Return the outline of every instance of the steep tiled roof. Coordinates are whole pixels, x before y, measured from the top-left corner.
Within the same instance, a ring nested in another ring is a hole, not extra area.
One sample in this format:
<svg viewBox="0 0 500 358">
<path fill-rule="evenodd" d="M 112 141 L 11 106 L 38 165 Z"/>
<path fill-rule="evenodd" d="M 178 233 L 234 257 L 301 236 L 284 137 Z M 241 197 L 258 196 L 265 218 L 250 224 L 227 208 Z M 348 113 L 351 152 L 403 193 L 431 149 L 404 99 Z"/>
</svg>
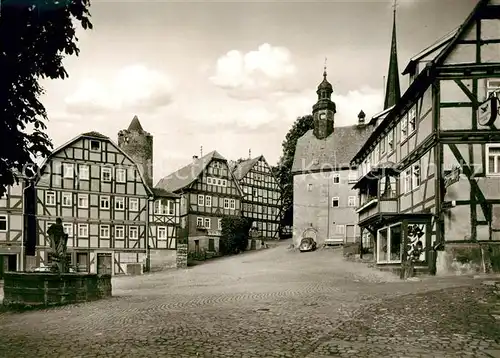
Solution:
<svg viewBox="0 0 500 358">
<path fill-rule="evenodd" d="M 152 191 L 154 195 L 154 197 L 162 197 L 175 198 L 179 198 L 180 196 L 171 192 L 165 190 L 160 188 L 151 188 Z"/>
<path fill-rule="evenodd" d="M 83 133 L 80 135 L 88 137 L 93 137 L 103 139 L 108 139 L 110 138 L 100 133 L 95 131 L 93 131 L 89 132 Z"/>
<path fill-rule="evenodd" d="M 201 158 L 195 160 L 190 164 L 163 178 L 156 184 L 155 188 L 163 189 L 167 191 L 174 192 L 180 189 L 184 188 L 189 185 L 196 180 L 206 167 L 213 159 L 217 159 L 221 160 L 226 161 L 226 159 L 216 151 L 212 151 Z"/>
<path fill-rule="evenodd" d="M 315 137 L 312 130 L 310 130 L 300 138 L 298 139 L 292 169 L 292 173 L 297 174 L 304 171 L 330 170 L 334 168 L 344 168 L 349 166 L 350 161 L 369 136 L 373 127 L 368 125 L 363 126 L 353 125 L 355 126 L 336 127 L 331 135 L 325 139 L 320 140 Z"/>
<path fill-rule="evenodd" d="M 133 131 L 142 132 L 143 130 L 142 125 L 141 125 L 139 120 L 137 116 L 138 115 L 135 115 L 132 120 L 128 128 L 129 131 Z"/>
<path fill-rule="evenodd" d="M 262 157 L 263 156 L 258 156 L 258 157 L 251 159 L 246 160 L 239 163 L 235 166 L 233 170 L 233 174 L 237 180 L 240 180 L 245 177 L 252 168 Z"/>
<path fill-rule="evenodd" d="M 420 52 L 416 55 L 412 57 L 406 67 L 402 73 L 404 75 L 410 72 L 417 63 L 424 58 L 434 53 L 434 57 L 428 58 L 428 61 L 432 60 L 438 54 L 437 50 L 442 48 L 450 42 L 455 36 L 460 28 L 456 28 L 441 38 L 433 44 Z"/>
</svg>

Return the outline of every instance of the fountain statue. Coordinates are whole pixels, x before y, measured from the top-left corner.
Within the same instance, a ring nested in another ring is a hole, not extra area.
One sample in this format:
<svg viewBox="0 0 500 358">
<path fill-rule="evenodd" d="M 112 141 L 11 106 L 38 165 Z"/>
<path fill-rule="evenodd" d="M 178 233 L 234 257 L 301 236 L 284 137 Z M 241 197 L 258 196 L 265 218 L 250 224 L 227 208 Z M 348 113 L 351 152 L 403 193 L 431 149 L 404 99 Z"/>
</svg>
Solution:
<svg viewBox="0 0 500 358">
<path fill-rule="evenodd" d="M 67 248 L 68 234 L 65 233 L 63 227 L 61 218 L 57 218 L 55 223 L 50 226 L 47 232 L 50 242 L 50 252 L 49 252 L 51 268 L 51 272 L 58 273 L 65 273 L 69 272 L 69 266 L 67 260 L 67 254 L 66 256 Z"/>
</svg>

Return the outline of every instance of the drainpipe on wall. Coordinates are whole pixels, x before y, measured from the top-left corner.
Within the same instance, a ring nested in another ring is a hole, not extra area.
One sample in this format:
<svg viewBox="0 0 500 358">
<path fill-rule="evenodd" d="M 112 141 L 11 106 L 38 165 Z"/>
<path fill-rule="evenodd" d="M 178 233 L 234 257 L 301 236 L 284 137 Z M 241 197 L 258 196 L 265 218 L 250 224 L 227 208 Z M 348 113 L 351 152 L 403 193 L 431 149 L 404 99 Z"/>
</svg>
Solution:
<svg viewBox="0 0 500 358">
<path fill-rule="evenodd" d="M 22 241 L 20 257 L 20 271 L 25 271 L 25 252 L 26 238 L 25 238 L 27 230 L 27 226 L 29 225 L 28 219 L 28 215 L 30 215 L 25 211 L 27 210 L 26 199 L 26 190 L 27 190 L 32 187 L 32 185 L 35 183 L 31 180 L 29 180 L 29 184 L 24 188 L 23 189 L 22 201 L 23 209 L 23 226 Z"/>
<path fill-rule="evenodd" d="M 149 197 L 147 201 L 147 205 L 146 214 L 147 214 L 146 219 L 146 231 L 145 235 L 146 261 L 146 265 L 145 270 L 146 272 L 150 272 L 150 267 L 151 265 L 150 260 L 150 256 L 149 235 L 149 226 L 150 214 L 150 210 L 151 202 Z M 153 202 L 153 206 L 154 204 L 154 198 L 152 198 Z"/>
</svg>

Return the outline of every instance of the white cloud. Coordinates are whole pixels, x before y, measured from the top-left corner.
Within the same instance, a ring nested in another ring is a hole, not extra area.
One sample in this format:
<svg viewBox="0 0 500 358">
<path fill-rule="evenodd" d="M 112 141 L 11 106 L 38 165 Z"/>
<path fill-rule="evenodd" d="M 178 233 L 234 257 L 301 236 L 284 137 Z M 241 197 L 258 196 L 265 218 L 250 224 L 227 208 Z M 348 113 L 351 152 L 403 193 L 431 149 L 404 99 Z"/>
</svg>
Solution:
<svg viewBox="0 0 500 358">
<path fill-rule="evenodd" d="M 383 104 L 383 94 L 382 90 L 375 89 L 365 86 L 357 90 L 353 90 L 344 95 L 333 95 L 332 100 L 336 103 L 337 113 L 335 117 L 335 126 L 343 126 L 357 123 L 359 111 L 364 111 L 368 119 L 382 110 Z"/>
<path fill-rule="evenodd" d="M 230 96 L 242 99 L 253 98 L 262 98 L 273 92 L 280 91 L 291 92 L 296 91 L 297 86 L 294 80 L 297 70 L 292 60 L 290 51 L 284 47 L 274 46 L 266 43 L 259 46 L 257 50 L 251 51 L 246 53 L 236 50 L 232 50 L 220 57 L 217 61 L 214 75 L 210 77 L 210 81 L 215 85 L 226 90 Z"/>
<path fill-rule="evenodd" d="M 167 105 L 171 103 L 173 86 L 171 81 L 164 73 L 149 69 L 142 65 L 131 65 L 123 68 L 116 73 L 114 77 L 110 79 L 102 78 L 97 79 L 93 78 L 89 78 L 81 81 L 75 92 L 65 98 L 65 101 L 68 111 L 79 113 L 100 113 L 112 110 L 134 110 L 151 111 Z"/>
</svg>

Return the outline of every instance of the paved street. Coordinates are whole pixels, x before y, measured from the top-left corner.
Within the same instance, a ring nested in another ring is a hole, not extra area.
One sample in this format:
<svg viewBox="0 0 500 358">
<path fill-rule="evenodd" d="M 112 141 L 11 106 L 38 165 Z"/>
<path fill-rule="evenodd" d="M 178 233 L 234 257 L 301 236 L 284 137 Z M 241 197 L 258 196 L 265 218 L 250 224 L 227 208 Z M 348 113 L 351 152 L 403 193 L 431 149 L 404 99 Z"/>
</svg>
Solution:
<svg viewBox="0 0 500 358">
<path fill-rule="evenodd" d="M 321 357 L 327 356 L 360 357 L 392 356 L 397 357 L 492 357 L 500 346 L 494 340 L 500 340 L 500 328 L 493 315 L 497 302 L 477 278 L 431 278 L 416 282 L 402 282 L 391 274 L 369 269 L 365 265 L 343 261 L 339 253 L 332 250 L 319 250 L 313 253 L 300 253 L 287 250 L 284 242 L 276 248 L 225 258 L 184 270 L 134 277 L 121 277 L 114 280 L 114 298 L 104 301 L 40 311 L 0 314 L 0 357 Z"/>
</svg>

